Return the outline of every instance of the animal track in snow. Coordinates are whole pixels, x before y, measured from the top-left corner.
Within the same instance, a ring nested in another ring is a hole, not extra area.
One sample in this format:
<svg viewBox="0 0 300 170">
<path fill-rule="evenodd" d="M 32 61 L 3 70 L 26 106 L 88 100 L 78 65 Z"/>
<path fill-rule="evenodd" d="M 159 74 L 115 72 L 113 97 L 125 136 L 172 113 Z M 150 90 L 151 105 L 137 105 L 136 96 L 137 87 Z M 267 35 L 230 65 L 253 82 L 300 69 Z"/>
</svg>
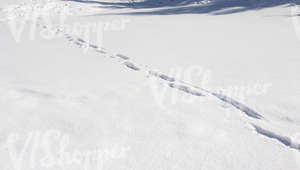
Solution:
<svg viewBox="0 0 300 170">
<path fill-rule="evenodd" d="M 152 76 L 158 77 L 164 80 L 171 82 L 175 82 L 175 79 L 164 74 L 161 74 L 156 72 L 150 71 L 149 74 L 154 75 Z"/>
<path fill-rule="evenodd" d="M 229 97 L 215 93 L 210 93 L 226 103 L 231 104 L 231 105 L 245 113 L 247 116 L 258 119 L 262 119 L 263 117 L 263 116 L 259 114 L 252 109 L 233 99 Z"/>
<path fill-rule="evenodd" d="M 205 96 L 205 95 L 195 90 L 190 90 L 194 88 L 195 88 L 208 93 L 222 101 L 233 106 L 237 109 L 241 111 L 246 114 L 246 116 L 257 119 L 263 119 L 263 116 L 258 113 L 252 109 L 237 101 L 229 97 L 222 95 L 200 88 L 196 86 L 190 85 L 182 81 L 181 81 L 169 76 L 162 73 L 159 73 L 150 69 L 143 67 L 144 68 L 137 67 L 135 63 L 131 61 L 130 62 L 130 58 L 126 56 L 121 54 L 116 54 L 118 55 L 111 55 L 110 58 L 122 58 L 123 60 L 127 60 L 129 61 L 123 63 L 124 65 L 133 70 L 137 71 L 144 70 L 148 70 L 148 74 L 152 76 L 156 77 L 164 81 L 171 82 L 171 84 L 169 84 L 169 87 L 177 89 L 195 96 Z M 74 43 L 80 47 L 85 46 L 90 46 L 90 44 L 86 45 L 82 45 L 88 42 L 86 42 L 80 38 L 78 38 Z M 97 52 L 101 52 L 103 54 L 109 55 L 108 53 L 102 50 L 99 50 L 99 46 L 95 46 Z M 184 85 L 179 85 L 173 84 L 178 81 L 179 82 Z"/>
<path fill-rule="evenodd" d="M 116 54 L 116 56 L 124 60 L 129 60 L 130 58 L 124 55 L 120 54 Z"/>
<path fill-rule="evenodd" d="M 143 70 L 149 75 L 157 78 L 167 83 L 170 88 L 176 89 L 195 96 L 205 96 L 204 94 L 211 95 L 224 102 L 243 112 L 247 116 L 251 118 L 258 119 L 263 119 L 263 116 L 258 113 L 252 109 L 241 103 L 231 98 L 224 95 L 218 94 L 192 85 L 176 79 L 165 74 L 153 71 L 154 69 L 149 68 L 139 64 L 135 62 L 128 57 L 124 55 L 120 54 L 113 55 L 108 52 L 103 48 L 96 45 L 90 44 L 89 42 L 75 36 L 65 33 L 65 38 L 72 43 L 80 48 L 91 48 L 96 51 L 94 52 L 101 53 L 103 57 L 114 59 L 112 58 L 117 58 L 119 63 L 126 66 L 128 68 L 137 71 Z M 256 125 L 252 125 L 257 133 L 264 136 L 278 141 L 284 145 L 289 147 L 293 149 L 300 150 L 300 144 L 293 142 L 291 138 L 281 135 L 275 133 L 271 131 L 265 129 Z M 43 97 L 52 97 L 47 94 L 32 90 L 25 89 L 21 92 L 29 95 Z M 57 29 L 56 33 L 65 32 L 62 30 Z M 43 29 L 47 29 L 47 26 L 41 25 Z M 122 61 L 119 60 L 122 59 Z M 126 62 L 123 61 L 126 60 Z"/>
<path fill-rule="evenodd" d="M 95 50 L 95 52 L 101 53 L 104 57 L 114 59 L 119 59 L 126 60 L 126 62 L 123 62 L 119 60 L 117 62 L 124 65 L 128 68 L 137 71 L 141 71 L 141 70 L 145 71 L 148 75 L 156 77 L 162 80 L 172 84 L 168 84 L 170 88 L 173 88 L 190 94 L 196 96 L 206 96 L 203 94 L 209 94 L 224 102 L 229 104 L 233 106 L 237 109 L 241 111 L 246 114 L 247 117 L 258 119 L 263 119 L 263 116 L 258 113 L 252 109 L 237 101 L 233 99 L 226 96 L 215 93 L 184 82 L 180 80 L 176 80 L 175 78 L 169 76 L 162 73 L 159 73 L 155 71 L 147 66 L 142 65 L 135 62 L 128 57 L 124 55 L 120 54 L 116 54 L 116 55 L 108 52 L 103 48 L 96 45 L 91 44 L 88 42 L 79 37 L 74 36 L 67 33 L 64 33 L 65 37 L 71 42 L 80 48 L 85 48 L 88 50 L 90 47 Z M 190 90 L 193 89 L 197 89 L 202 91 L 204 93 L 197 92 L 197 90 Z M 42 25 L 42 27 L 46 29 L 47 27 L 48 26 Z M 62 30 L 58 30 L 63 33 L 64 31 Z M 177 82 L 181 84 L 182 85 L 178 85 Z M 136 66 L 139 65 L 139 67 Z"/>
<path fill-rule="evenodd" d="M 206 96 L 196 91 L 191 89 L 190 87 L 183 85 L 179 85 L 172 83 L 169 84 L 169 85 L 171 88 L 175 88 L 186 93 L 196 96 Z"/>
<path fill-rule="evenodd" d="M 19 91 L 24 94 L 29 95 L 35 96 L 43 98 L 50 98 L 54 97 L 53 95 L 43 92 L 31 89 L 20 89 Z"/>
<path fill-rule="evenodd" d="M 295 142 L 293 142 L 293 140 L 289 137 L 280 135 L 273 132 L 265 129 L 254 124 L 252 124 L 252 125 L 257 133 L 264 136 L 269 138 L 272 139 L 276 140 L 284 145 L 293 149 L 295 149 L 299 151 L 300 151 L 300 144 Z"/>
<path fill-rule="evenodd" d="M 124 62 L 124 65 L 128 66 L 127 67 L 136 71 L 139 71 L 141 69 L 139 68 L 132 63 L 130 62 Z"/>
</svg>

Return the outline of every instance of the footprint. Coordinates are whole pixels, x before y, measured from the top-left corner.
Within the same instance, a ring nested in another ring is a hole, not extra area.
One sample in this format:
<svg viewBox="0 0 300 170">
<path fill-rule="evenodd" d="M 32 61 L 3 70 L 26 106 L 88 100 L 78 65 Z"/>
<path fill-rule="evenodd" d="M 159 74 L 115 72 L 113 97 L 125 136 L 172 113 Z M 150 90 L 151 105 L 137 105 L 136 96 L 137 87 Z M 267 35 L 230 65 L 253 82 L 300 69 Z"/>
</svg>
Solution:
<svg viewBox="0 0 300 170">
<path fill-rule="evenodd" d="M 22 88 L 24 89 L 20 89 L 19 92 L 25 95 L 33 96 L 41 98 L 54 98 L 54 96 L 50 94 L 43 92 L 31 89 L 30 89 Z"/>
<path fill-rule="evenodd" d="M 106 54 L 106 52 L 102 50 L 96 50 L 96 52 L 104 54 Z"/>
<path fill-rule="evenodd" d="M 130 62 L 124 62 L 124 66 L 125 65 L 129 68 L 133 70 L 138 71 L 141 69 L 137 67 L 132 63 Z"/>
<path fill-rule="evenodd" d="M 97 49 L 98 47 L 98 46 L 91 44 L 88 45 L 92 48 L 93 48 Z"/>
<path fill-rule="evenodd" d="M 210 93 L 221 100 L 226 103 L 230 104 L 239 110 L 245 113 L 247 116 L 258 119 L 263 119 L 263 116 L 258 113 L 252 109 L 241 103 L 233 99 L 223 95 L 215 93 Z"/>
<path fill-rule="evenodd" d="M 280 135 L 271 131 L 265 129 L 254 124 L 252 124 L 252 126 L 258 134 L 259 134 L 268 138 L 276 140 L 286 146 L 290 148 L 295 149 L 299 151 L 300 151 L 300 144 L 295 142 L 293 142 L 293 141 L 290 137 L 286 136 Z"/>
<path fill-rule="evenodd" d="M 182 85 L 177 85 L 173 83 L 171 83 L 168 85 L 172 88 L 175 88 L 186 93 L 188 93 L 195 96 L 206 96 L 196 91 L 191 89 L 190 87 Z"/>
<path fill-rule="evenodd" d="M 116 54 L 116 56 L 120 58 L 125 60 L 129 60 L 130 58 L 124 55 L 120 54 Z"/>
<path fill-rule="evenodd" d="M 84 43 L 86 42 L 82 39 L 80 38 L 76 39 L 80 42 Z"/>
<path fill-rule="evenodd" d="M 152 71 L 149 72 L 149 73 L 154 76 L 157 77 L 161 78 L 162 79 L 170 82 L 174 82 L 175 80 L 175 79 L 166 75 L 157 73 Z"/>
</svg>

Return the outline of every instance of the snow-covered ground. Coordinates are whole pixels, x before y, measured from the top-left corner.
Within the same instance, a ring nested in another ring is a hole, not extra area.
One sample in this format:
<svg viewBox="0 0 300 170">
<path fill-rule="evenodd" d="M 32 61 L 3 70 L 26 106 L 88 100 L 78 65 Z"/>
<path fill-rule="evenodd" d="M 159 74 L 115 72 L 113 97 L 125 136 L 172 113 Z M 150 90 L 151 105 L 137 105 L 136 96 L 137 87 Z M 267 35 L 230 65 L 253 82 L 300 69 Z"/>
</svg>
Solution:
<svg viewBox="0 0 300 170">
<path fill-rule="evenodd" d="M 300 42 L 300 9 L 295 1 L 288 3 L 284 1 L 259 1 L 225 0 L 208 1 L 184 0 L 163 1 L 153 0 L 144 1 L 56 0 L 1 0 L 0 5 L 0 135 L 0 168 L 4 170 L 55 169 L 99 170 L 103 169 L 158 170 L 172 169 L 203 170 L 296 170 L 300 169 Z"/>
</svg>

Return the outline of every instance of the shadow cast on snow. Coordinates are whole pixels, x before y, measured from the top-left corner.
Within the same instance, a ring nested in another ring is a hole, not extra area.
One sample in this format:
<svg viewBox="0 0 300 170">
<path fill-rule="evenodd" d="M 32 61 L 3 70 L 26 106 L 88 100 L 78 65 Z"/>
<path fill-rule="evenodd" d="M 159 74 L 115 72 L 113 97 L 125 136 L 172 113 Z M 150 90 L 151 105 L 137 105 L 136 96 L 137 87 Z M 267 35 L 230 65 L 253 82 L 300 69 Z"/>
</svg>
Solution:
<svg viewBox="0 0 300 170">
<path fill-rule="evenodd" d="M 134 0 L 121 2 L 109 2 L 101 0 L 63 0 L 66 1 L 72 1 L 81 3 L 98 4 L 100 8 L 119 9 L 152 9 L 147 11 L 137 11 L 122 13 L 118 13 L 116 14 L 135 15 L 161 15 L 184 14 L 207 14 L 220 15 L 236 13 L 251 10 L 256 10 L 273 7 L 284 5 L 291 6 L 289 5 L 295 4 L 300 5 L 300 0 L 216 0 L 209 3 L 201 3 L 204 1 L 198 0 L 145 0 L 141 2 L 134 2 Z"/>
</svg>

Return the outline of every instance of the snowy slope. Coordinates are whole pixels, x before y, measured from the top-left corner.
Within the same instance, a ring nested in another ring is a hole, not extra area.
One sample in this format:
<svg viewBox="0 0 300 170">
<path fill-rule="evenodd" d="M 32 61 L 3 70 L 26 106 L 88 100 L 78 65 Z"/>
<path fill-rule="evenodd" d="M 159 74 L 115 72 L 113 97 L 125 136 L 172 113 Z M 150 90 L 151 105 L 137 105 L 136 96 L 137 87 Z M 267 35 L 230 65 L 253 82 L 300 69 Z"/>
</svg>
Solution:
<svg viewBox="0 0 300 170">
<path fill-rule="evenodd" d="M 0 98 L 1 125 L 0 146 L 0 167 L 7 170 L 44 169 L 202 169 L 296 170 L 300 168 L 299 104 L 300 92 L 299 62 L 300 44 L 294 20 L 299 19 L 293 7 L 289 7 L 285 4 L 259 10 L 252 10 L 225 15 L 201 14 L 190 13 L 166 15 L 149 14 L 144 11 L 179 8 L 158 3 L 153 10 L 142 2 L 140 8 L 127 6 L 114 9 L 96 1 L 51 1 L 47 3 L 39 1 L 0 2 L 1 13 Z M 12 27 L 15 20 L 19 25 L 27 15 L 22 12 L 42 7 L 50 3 L 45 18 L 29 16 L 19 41 Z M 76 35 L 72 28 L 76 26 L 85 26 L 90 24 L 91 31 L 86 34 Z M 181 4 L 186 6 L 201 7 L 207 3 L 193 3 Z M 59 24 L 61 15 L 66 17 L 65 24 L 69 26 L 62 28 Z M 60 13 L 65 6 L 67 13 Z M 47 34 L 50 29 L 54 36 Z"/>
</svg>

